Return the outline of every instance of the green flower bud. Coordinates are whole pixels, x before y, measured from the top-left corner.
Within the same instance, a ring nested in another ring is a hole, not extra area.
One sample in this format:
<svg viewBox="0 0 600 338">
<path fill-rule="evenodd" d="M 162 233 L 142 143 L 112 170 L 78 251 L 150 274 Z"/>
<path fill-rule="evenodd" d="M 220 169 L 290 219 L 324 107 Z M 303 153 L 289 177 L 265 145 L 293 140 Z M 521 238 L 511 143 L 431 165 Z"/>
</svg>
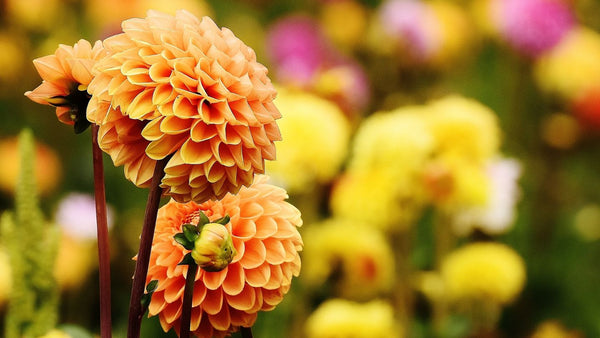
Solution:
<svg viewBox="0 0 600 338">
<path fill-rule="evenodd" d="M 202 227 L 201 231 L 194 244 L 191 255 L 195 262 L 203 269 L 210 272 L 220 271 L 227 267 L 237 253 L 232 242 L 232 237 L 228 230 L 224 225 L 217 223 L 208 223 Z"/>
</svg>

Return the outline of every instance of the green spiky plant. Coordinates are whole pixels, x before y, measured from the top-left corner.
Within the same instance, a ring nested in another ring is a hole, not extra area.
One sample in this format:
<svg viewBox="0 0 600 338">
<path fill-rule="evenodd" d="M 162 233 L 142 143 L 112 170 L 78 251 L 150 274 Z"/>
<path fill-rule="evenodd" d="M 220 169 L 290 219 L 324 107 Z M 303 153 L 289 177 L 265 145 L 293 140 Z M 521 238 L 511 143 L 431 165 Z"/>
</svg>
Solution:
<svg viewBox="0 0 600 338">
<path fill-rule="evenodd" d="M 46 333 L 55 327 L 57 321 L 58 299 L 58 293 L 53 275 L 53 267 L 56 256 L 59 238 L 59 232 L 57 227 L 48 225 L 39 207 L 34 174 L 34 139 L 30 130 L 23 130 L 19 137 L 19 148 L 21 161 L 15 194 L 15 212 L 5 212 L 0 219 L 0 232 L 9 253 L 13 276 L 13 287 L 10 297 L 6 316 L 4 338 L 38 337 Z"/>
</svg>

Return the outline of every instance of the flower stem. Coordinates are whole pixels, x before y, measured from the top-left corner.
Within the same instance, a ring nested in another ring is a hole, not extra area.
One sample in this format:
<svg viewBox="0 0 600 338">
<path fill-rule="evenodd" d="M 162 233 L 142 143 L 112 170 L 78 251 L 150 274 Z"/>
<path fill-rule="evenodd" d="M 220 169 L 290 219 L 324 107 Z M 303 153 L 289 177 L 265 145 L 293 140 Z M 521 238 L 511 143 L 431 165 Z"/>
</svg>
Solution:
<svg viewBox="0 0 600 338">
<path fill-rule="evenodd" d="M 186 278 L 182 308 L 181 321 L 180 333 L 179 338 L 190 338 L 190 326 L 192 306 L 193 292 L 194 285 L 195 279 L 198 269 L 198 264 L 189 264 L 187 273 Z"/>
<path fill-rule="evenodd" d="M 112 337 L 111 307 L 111 286 L 110 263 L 110 255 L 108 234 L 106 201 L 105 190 L 103 165 L 102 152 L 98 145 L 98 126 L 94 124 L 92 127 L 92 153 L 93 161 L 94 183 L 96 214 L 98 245 L 99 275 L 100 318 L 100 333 L 102 338 L 108 338 Z"/>
<path fill-rule="evenodd" d="M 144 293 L 145 282 L 149 264 L 151 249 L 162 190 L 159 186 L 164 174 L 164 169 L 169 158 L 167 158 L 157 161 L 154 172 L 147 202 L 139 249 L 135 269 L 130 300 L 128 330 L 127 338 L 140 338 L 141 323 L 145 310 L 142 305 L 141 301 Z"/>
<path fill-rule="evenodd" d="M 251 327 L 241 327 L 241 332 L 242 338 L 253 338 Z"/>
</svg>

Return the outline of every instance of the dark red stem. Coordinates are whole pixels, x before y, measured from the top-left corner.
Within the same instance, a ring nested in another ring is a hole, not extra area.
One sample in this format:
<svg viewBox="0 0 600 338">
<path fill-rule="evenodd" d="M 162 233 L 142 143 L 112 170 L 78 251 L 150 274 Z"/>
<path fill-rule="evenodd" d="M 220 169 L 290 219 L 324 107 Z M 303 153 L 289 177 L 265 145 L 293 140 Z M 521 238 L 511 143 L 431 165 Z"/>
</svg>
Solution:
<svg viewBox="0 0 600 338">
<path fill-rule="evenodd" d="M 181 321 L 180 332 L 180 338 L 190 338 L 190 326 L 192 305 L 193 293 L 194 284 L 196 275 L 198 270 L 198 265 L 194 264 L 190 264 L 188 267 L 188 271 L 186 277 L 186 281 L 184 291 L 184 295 L 182 307 Z"/>
<path fill-rule="evenodd" d="M 110 255 L 107 220 L 107 214 L 105 190 L 102 152 L 98 145 L 98 125 L 92 124 L 92 149 L 96 215 L 97 226 L 98 248 L 99 272 L 100 321 L 100 332 L 101 338 L 112 338 L 111 308 L 111 287 L 110 264 Z"/>
<path fill-rule="evenodd" d="M 165 158 L 157 162 L 155 167 L 146 207 L 139 248 L 133 281 L 130 301 L 128 331 L 127 338 L 140 338 L 141 323 L 145 310 L 142 306 L 141 300 L 143 296 L 146 283 L 146 277 L 148 269 L 152 244 L 160 200 L 162 194 L 162 190 L 159 186 L 164 174 L 164 169 L 169 158 Z"/>
<path fill-rule="evenodd" d="M 251 327 L 241 327 L 241 334 L 242 338 L 253 338 L 253 336 L 252 332 Z"/>
</svg>

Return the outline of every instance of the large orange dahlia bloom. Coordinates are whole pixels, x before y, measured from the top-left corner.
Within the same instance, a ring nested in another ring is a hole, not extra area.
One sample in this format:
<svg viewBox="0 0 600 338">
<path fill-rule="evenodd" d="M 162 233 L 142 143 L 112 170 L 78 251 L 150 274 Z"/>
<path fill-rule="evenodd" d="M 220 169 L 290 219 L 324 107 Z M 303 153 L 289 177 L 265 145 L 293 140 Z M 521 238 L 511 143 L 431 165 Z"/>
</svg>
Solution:
<svg viewBox="0 0 600 338">
<path fill-rule="evenodd" d="M 93 46 L 87 41 L 82 39 L 72 46 L 60 44 L 54 55 L 49 55 L 38 58 L 33 61 L 35 67 L 43 81 L 34 91 L 29 91 L 24 94 L 33 101 L 40 104 L 56 106 L 56 114 L 60 122 L 70 125 L 81 123 L 89 125 L 85 117 L 85 108 L 89 99 L 87 88 L 93 77 L 92 70 L 95 63 L 106 55 L 101 42 L 97 40 Z"/>
<path fill-rule="evenodd" d="M 149 309 L 149 316 L 158 315 L 163 329 L 167 331 L 174 327 L 179 332 L 184 288 L 188 266 L 178 264 L 188 251 L 175 241 L 173 235 L 182 232 L 182 225 L 189 223 L 197 224 L 200 210 L 212 221 L 227 215 L 232 218 L 226 226 L 231 233 L 233 244 L 237 252 L 230 264 L 220 272 L 208 272 L 200 268 L 195 279 L 192 307 L 191 332 L 200 337 L 222 337 L 242 326 L 249 327 L 253 325 L 259 311 L 272 309 L 279 303 L 290 288 L 292 277 L 298 276 L 301 264 L 299 255 L 303 242 L 297 229 L 302 223 L 299 210 L 285 201 L 287 194 L 283 189 L 267 183 L 267 176 L 258 175 L 251 186 L 241 188 L 237 195 L 229 194 L 219 201 L 210 200 L 201 204 L 191 202 L 183 204 L 171 201 L 159 209 L 147 278 L 147 282 L 158 279 L 158 286 L 152 297 Z"/>
<path fill-rule="evenodd" d="M 100 147 L 111 156 L 116 165 L 124 165 L 126 177 L 141 188 L 149 185 L 156 161 L 170 156 L 161 185 L 176 201 L 185 202 L 191 200 L 202 202 L 210 198 L 221 198 L 228 192 L 236 193 L 241 186 L 251 184 L 254 174 L 264 172 L 264 159 L 273 160 L 275 156 L 274 141 L 282 139 L 276 122 L 281 115 L 273 103 L 276 93 L 268 76 L 266 67 L 256 61 L 255 52 L 225 28 L 219 29 L 208 16 L 199 20 L 187 11 L 181 10 L 174 16 L 150 10 L 147 17 L 123 21 L 123 33 L 106 39 L 104 44 L 110 55 L 95 66 L 95 77 L 89 87 L 92 98 L 88 107 L 88 119 L 100 126 L 99 137 Z"/>
</svg>

